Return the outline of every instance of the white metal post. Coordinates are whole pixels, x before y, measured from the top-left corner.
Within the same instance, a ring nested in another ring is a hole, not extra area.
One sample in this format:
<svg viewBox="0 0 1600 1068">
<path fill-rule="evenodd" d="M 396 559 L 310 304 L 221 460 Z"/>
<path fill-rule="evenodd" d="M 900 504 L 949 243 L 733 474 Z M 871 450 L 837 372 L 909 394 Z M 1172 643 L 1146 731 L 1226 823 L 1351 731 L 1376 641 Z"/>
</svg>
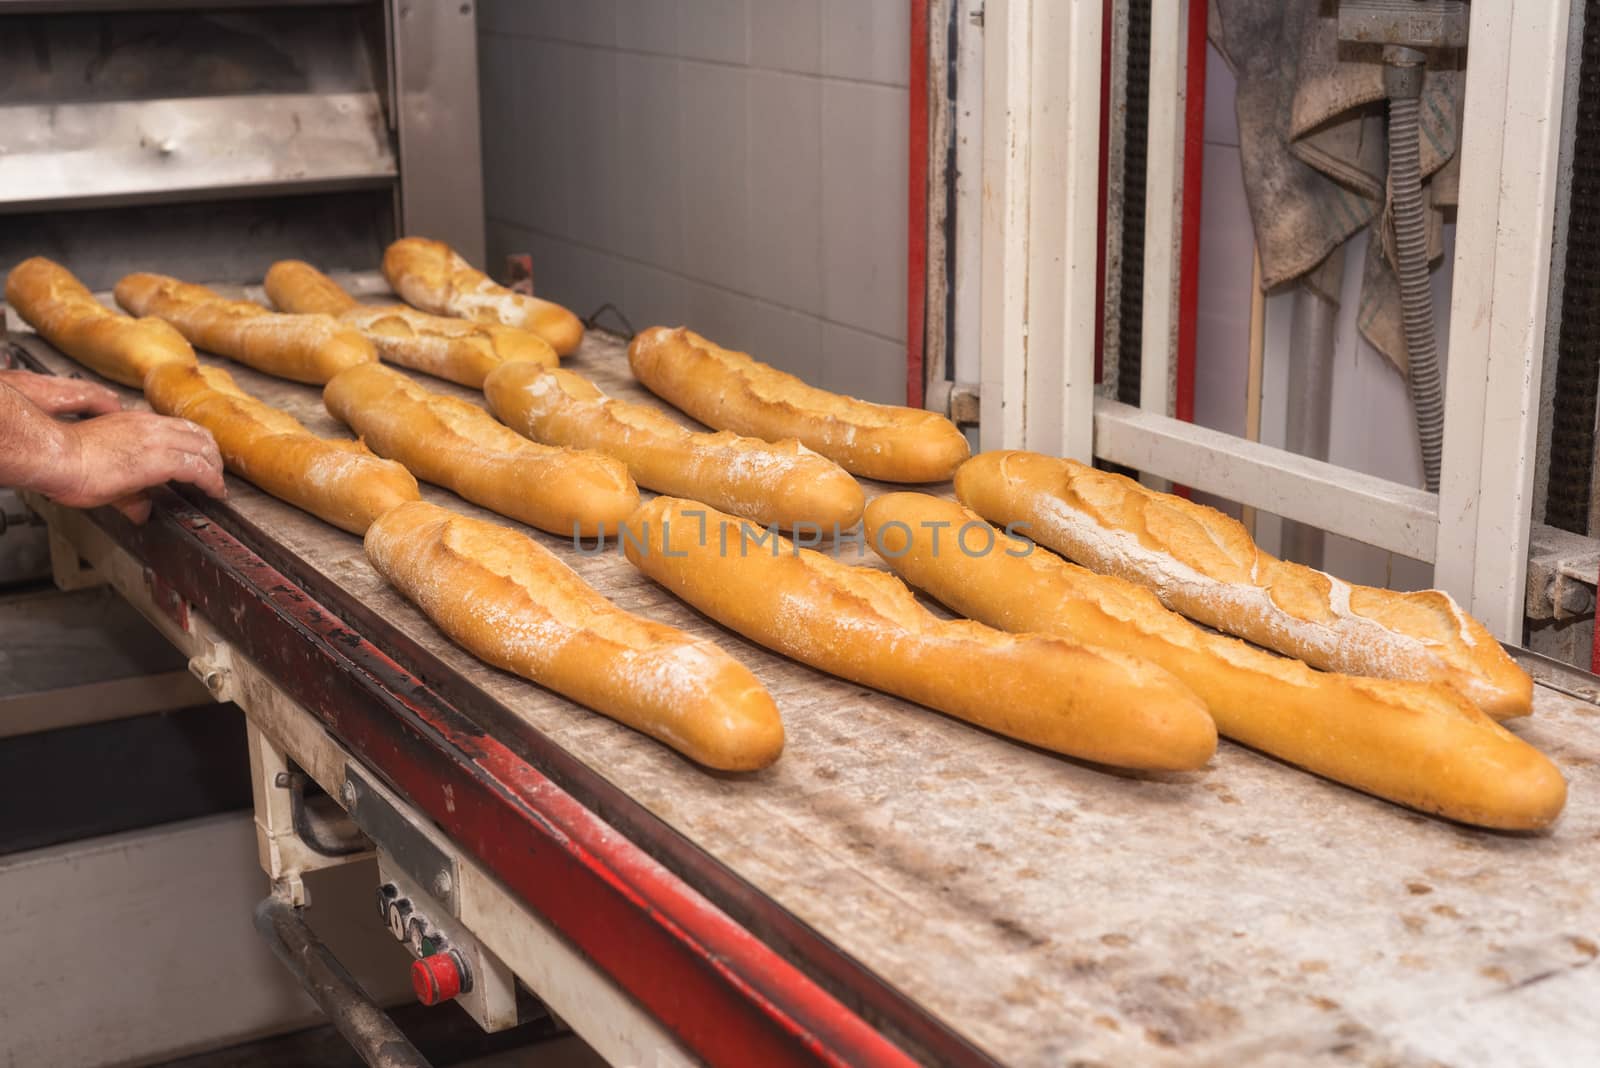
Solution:
<svg viewBox="0 0 1600 1068">
<path fill-rule="evenodd" d="M 1550 264 L 1568 16 L 1567 3 L 1547 0 L 1505 0 L 1472 4 L 1462 147 L 1462 168 L 1450 334 L 1435 584 L 1451 593 L 1501 639 L 1519 640 L 1522 629 L 1543 343 Z"/>
<path fill-rule="evenodd" d="M 1148 99 L 1144 262 L 1141 337 L 1140 408 L 1158 415 L 1172 415 L 1174 360 L 1176 345 L 1181 229 L 1181 213 L 1186 87 L 1188 0 L 1154 0 L 1151 18 L 1151 48 Z"/>
</svg>

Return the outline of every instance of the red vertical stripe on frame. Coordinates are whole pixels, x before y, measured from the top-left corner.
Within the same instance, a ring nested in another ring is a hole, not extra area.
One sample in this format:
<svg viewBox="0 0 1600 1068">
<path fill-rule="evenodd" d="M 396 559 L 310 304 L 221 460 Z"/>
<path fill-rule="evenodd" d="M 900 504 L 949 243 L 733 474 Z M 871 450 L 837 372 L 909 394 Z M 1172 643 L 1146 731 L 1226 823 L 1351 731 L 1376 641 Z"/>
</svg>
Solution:
<svg viewBox="0 0 1600 1068">
<path fill-rule="evenodd" d="M 1116 0 L 1103 0 L 1098 156 L 1097 224 L 1094 380 L 1099 383 L 1103 378 L 1107 257 L 1108 157 L 1111 99 L 1112 30 Z"/>
<path fill-rule="evenodd" d="M 908 406 L 921 407 L 924 401 L 924 378 L 927 277 L 928 184 L 930 166 L 928 88 L 931 75 L 929 49 L 929 0 L 911 0 L 910 32 L 908 183 L 907 329 L 906 338 L 907 364 L 906 394 Z"/>
<path fill-rule="evenodd" d="M 1179 420 L 1193 422 L 1195 390 L 1198 288 L 1204 140 L 1208 5 L 1207 0 L 1190 0 L 1187 30 L 1187 45 L 1182 204 L 1175 414 Z"/>
</svg>

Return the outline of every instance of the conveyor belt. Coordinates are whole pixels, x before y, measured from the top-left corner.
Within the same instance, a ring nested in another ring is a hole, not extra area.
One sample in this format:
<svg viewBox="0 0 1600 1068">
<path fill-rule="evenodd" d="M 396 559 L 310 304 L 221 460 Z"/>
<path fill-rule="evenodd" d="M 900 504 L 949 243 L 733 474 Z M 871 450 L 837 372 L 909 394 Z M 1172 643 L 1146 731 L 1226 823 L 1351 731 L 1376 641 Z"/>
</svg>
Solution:
<svg viewBox="0 0 1600 1068">
<path fill-rule="evenodd" d="M 1539 686 L 1534 717 L 1513 728 L 1556 760 L 1570 780 L 1571 803 L 1553 834 L 1537 838 L 1490 834 L 1424 817 L 1313 777 L 1226 741 L 1206 772 L 1162 777 L 1114 774 L 1022 746 L 926 710 L 811 671 L 738 639 L 663 592 L 613 552 L 580 555 L 565 539 L 532 533 L 621 606 L 716 639 L 752 667 L 774 694 L 786 719 L 788 749 L 775 767 L 750 776 L 710 775 L 661 745 L 460 652 L 370 569 L 358 540 L 230 478 L 230 498 L 212 516 L 504 741 L 870 1020 L 876 1003 L 861 996 L 856 967 L 994 1059 L 1008 1064 L 1233 1062 L 1270 1055 L 1347 1064 L 1488 1063 L 1577 1063 L 1600 1056 L 1591 1013 L 1600 1000 L 1600 708 Z M 318 391 L 227 365 L 242 386 L 326 435 L 344 432 L 322 409 Z M 593 334 L 570 365 L 616 395 L 640 399 L 617 340 Z M 444 492 L 425 487 L 424 496 L 468 514 L 488 515 Z M 430 379 L 429 387 L 471 398 L 470 392 Z M 77 370 L 55 353 L 44 355 L 56 370 Z"/>
</svg>

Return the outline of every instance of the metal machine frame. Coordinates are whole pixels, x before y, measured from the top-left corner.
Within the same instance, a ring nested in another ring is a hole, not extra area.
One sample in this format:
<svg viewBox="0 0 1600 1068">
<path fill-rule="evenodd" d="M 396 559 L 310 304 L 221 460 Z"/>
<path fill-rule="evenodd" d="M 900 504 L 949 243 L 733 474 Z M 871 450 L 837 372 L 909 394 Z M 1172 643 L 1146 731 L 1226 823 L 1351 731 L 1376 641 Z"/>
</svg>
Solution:
<svg viewBox="0 0 1600 1068">
<path fill-rule="evenodd" d="M 1434 564 L 1436 585 L 1451 593 L 1503 640 L 1521 640 L 1561 123 L 1567 47 L 1568 5 L 1519 0 L 1472 4 L 1461 193 L 1451 319 L 1442 482 L 1437 495 L 1184 422 L 1171 415 L 1172 344 L 1147 344 L 1141 356 L 1141 398 L 1137 408 L 1100 395 L 1094 375 L 1095 318 L 1102 299 L 1095 277 L 1103 4 L 1094 0 L 988 0 L 982 16 L 984 70 L 980 441 L 983 448 L 1029 448 L 1082 460 L 1103 459 Z M 1177 316 L 1189 0 L 1162 0 L 1153 17 L 1142 328 L 1145 339 L 1173 338 Z"/>
</svg>

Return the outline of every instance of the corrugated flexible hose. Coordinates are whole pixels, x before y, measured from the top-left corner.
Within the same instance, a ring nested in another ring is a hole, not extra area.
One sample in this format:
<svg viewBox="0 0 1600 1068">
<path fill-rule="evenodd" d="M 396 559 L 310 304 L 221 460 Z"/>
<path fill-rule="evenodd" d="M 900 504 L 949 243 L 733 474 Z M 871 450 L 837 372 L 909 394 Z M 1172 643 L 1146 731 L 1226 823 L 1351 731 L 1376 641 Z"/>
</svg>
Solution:
<svg viewBox="0 0 1600 1068">
<path fill-rule="evenodd" d="M 1438 492 L 1444 416 L 1441 378 L 1435 333 L 1429 270 L 1427 226 L 1422 196 L 1419 151 L 1419 100 L 1415 97 L 1394 97 L 1389 102 L 1389 170 L 1396 241 L 1396 253 L 1404 332 L 1408 356 L 1408 380 L 1418 431 L 1427 490 Z"/>
</svg>

